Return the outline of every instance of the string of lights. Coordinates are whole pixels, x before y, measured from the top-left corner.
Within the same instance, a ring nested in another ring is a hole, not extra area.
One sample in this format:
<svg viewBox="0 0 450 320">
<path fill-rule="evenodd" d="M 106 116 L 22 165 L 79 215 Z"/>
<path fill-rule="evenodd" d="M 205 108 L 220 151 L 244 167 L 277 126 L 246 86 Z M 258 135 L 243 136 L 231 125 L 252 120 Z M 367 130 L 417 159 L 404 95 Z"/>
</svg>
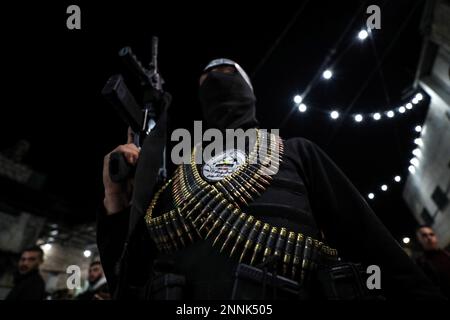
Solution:
<svg viewBox="0 0 450 320">
<path fill-rule="evenodd" d="M 424 97 L 422 93 L 418 92 L 405 103 L 405 104 L 398 107 L 388 109 L 384 111 L 380 111 L 367 113 L 356 113 L 348 115 L 350 117 L 356 122 L 358 123 L 362 122 L 366 119 L 371 119 L 374 121 L 378 121 L 384 119 L 391 119 L 398 115 L 404 115 L 411 111 L 418 105 L 423 101 Z M 329 116 L 332 120 L 336 120 L 341 117 L 341 113 L 338 108 L 327 110 L 323 110 L 315 107 L 314 111 L 323 113 Z M 297 95 L 292 99 L 297 106 L 299 112 L 304 113 L 312 109 L 304 103 L 302 96 Z"/>
<path fill-rule="evenodd" d="M 338 108 L 331 108 L 327 110 L 323 110 L 322 108 L 312 108 L 305 103 L 306 97 L 309 93 L 310 90 L 306 90 L 302 96 L 298 94 L 293 97 L 293 101 L 300 113 L 305 113 L 311 110 L 325 114 L 332 120 L 336 120 L 343 117 L 348 117 L 352 119 L 357 123 L 361 123 L 366 120 L 367 121 L 371 120 L 376 122 L 383 120 L 391 119 L 397 116 L 408 114 L 425 99 L 421 91 L 417 92 L 401 105 L 397 107 L 385 108 L 385 110 L 366 113 L 349 113 L 343 112 Z M 422 154 L 421 148 L 423 144 L 421 137 L 415 138 L 414 143 L 418 146 L 412 151 L 413 157 L 410 161 L 410 165 L 407 170 L 413 175 L 420 163 L 420 158 Z M 390 188 L 392 184 L 399 184 L 402 180 L 402 176 L 398 175 L 395 175 L 390 182 L 385 182 L 379 186 L 379 192 L 387 192 Z M 331 63 L 326 69 L 318 70 L 319 74 L 324 81 L 328 81 L 332 79 L 334 74 Z M 356 36 L 361 41 L 365 41 L 368 37 L 373 35 L 372 30 L 368 29 L 361 29 Z M 374 200 L 376 196 L 377 192 L 374 191 L 367 193 L 367 198 L 370 200 Z M 418 125 L 413 129 L 418 133 L 422 132 L 422 127 Z M 316 73 L 315 78 L 318 78 Z M 337 61 L 333 63 L 336 65 Z"/>
<path fill-rule="evenodd" d="M 405 114 L 412 109 L 423 100 L 423 95 L 421 92 L 417 92 L 415 96 L 410 98 L 405 104 L 398 107 L 393 107 L 383 111 L 378 111 L 367 113 L 347 113 L 348 109 L 351 109 L 351 105 L 347 110 L 339 110 L 337 107 L 330 110 L 324 110 L 320 108 L 315 108 L 312 110 L 327 114 L 332 120 L 336 120 L 343 117 L 343 116 L 352 118 L 355 122 L 360 123 L 367 119 L 371 119 L 375 121 L 394 118 L 398 114 Z M 296 105 L 299 112 L 304 113 L 312 108 L 306 104 L 305 100 L 311 89 L 311 83 L 302 95 L 295 95 L 293 100 Z M 338 62 L 339 58 L 337 58 L 334 64 L 329 64 L 329 59 L 326 60 L 327 64 L 321 66 L 318 72 L 314 77 L 315 80 L 320 73 L 323 80 L 328 81 L 333 78 L 333 65 L 335 66 Z M 357 39 L 362 42 L 369 38 L 371 41 L 374 33 L 370 28 L 362 28 L 357 34 Z M 376 70 L 381 66 L 381 61 L 378 62 Z M 403 28 L 395 35 L 398 37 Z M 346 52 L 351 45 L 351 44 L 343 51 Z M 331 52 L 335 52 L 334 48 Z M 341 53 L 340 58 L 343 57 Z M 354 101 L 350 104 L 353 105 Z"/>
<path fill-rule="evenodd" d="M 332 79 L 334 66 L 336 66 L 343 57 L 349 50 L 352 46 L 353 42 L 349 43 L 346 48 L 343 49 L 341 53 L 337 56 L 336 55 L 337 48 L 343 40 L 349 29 L 353 24 L 354 20 L 355 20 L 357 16 L 355 13 L 354 17 L 347 26 L 344 32 L 325 59 L 319 69 L 305 89 L 301 97 L 304 100 L 310 93 L 310 92 L 317 83 L 320 78 L 327 80 Z M 359 41 L 364 41 L 372 34 L 372 30 L 363 28 L 358 32 L 357 37 Z M 330 60 L 334 60 L 333 64 Z M 359 8 L 358 11 L 359 12 L 361 8 Z"/>
<path fill-rule="evenodd" d="M 366 7 L 366 0 L 362 1 L 359 7 L 355 12 L 351 20 L 347 24 L 344 30 L 334 44 L 332 48 L 328 53 L 319 68 L 305 88 L 301 96 L 304 101 L 306 98 L 313 89 L 320 79 L 320 74 L 322 73 L 322 77 L 324 77 L 324 72 L 328 80 L 332 78 L 333 74 L 331 61 L 334 61 L 334 65 L 337 65 L 340 60 L 349 50 L 353 46 L 353 42 L 349 42 L 349 43 L 343 50 L 339 50 L 339 55 L 337 55 L 338 49 L 346 37 L 351 31 L 352 27 L 357 19 Z M 372 31 L 364 28 L 357 34 L 358 39 L 362 41 L 366 39 Z M 281 122 L 279 126 L 283 127 L 284 125 L 295 111 L 294 107 L 284 118 Z M 326 67 L 326 70 L 322 72 L 323 71 Z M 303 109 L 303 105 L 301 108 Z"/>
<path fill-rule="evenodd" d="M 420 164 L 420 159 L 422 155 L 422 151 L 423 143 L 421 136 L 423 135 L 425 130 L 419 125 L 414 127 L 414 132 L 422 134 L 420 136 L 414 139 L 414 143 L 416 147 L 412 152 L 414 157 L 410 159 L 410 164 L 408 170 L 411 174 L 415 174 L 416 170 Z M 389 182 L 384 182 L 386 183 L 381 184 L 379 188 L 382 192 L 386 192 L 389 190 L 390 184 Z M 376 191 L 372 191 L 367 194 L 367 199 L 371 200 L 375 199 L 376 195 Z M 392 181 L 395 183 L 399 183 L 402 181 L 402 177 L 399 175 L 394 176 Z"/>
<path fill-rule="evenodd" d="M 305 99 L 318 82 L 321 77 L 326 80 L 330 80 L 333 76 L 333 69 L 345 55 L 350 49 L 354 44 L 354 42 L 349 42 L 347 46 L 341 50 L 338 51 L 340 52 L 337 56 L 338 49 L 348 33 L 349 34 L 352 27 L 362 11 L 366 8 L 366 2 L 368 1 L 363 1 L 353 16 L 353 17 L 346 26 L 344 30 L 331 49 L 320 66 L 318 70 L 306 87 L 302 95 Z M 369 28 L 363 28 L 358 32 L 357 37 L 360 41 L 364 41 L 373 31 Z"/>
<path fill-rule="evenodd" d="M 305 103 L 306 98 L 311 88 L 310 84 L 302 95 L 297 94 L 293 98 L 294 103 L 300 113 L 305 113 L 311 110 L 325 114 L 332 120 L 336 120 L 343 117 L 348 117 L 353 119 L 355 123 L 360 123 L 371 120 L 376 122 L 383 120 L 391 119 L 397 116 L 405 115 L 414 110 L 424 99 L 424 95 L 419 91 L 417 92 L 401 105 L 397 107 L 385 108 L 385 110 L 366 113 L 349 113 L 343 112 L 338 108 L 331 108 L 327 110 L 320 108 L 312 108 Z M 413 175 L 420 163 L 420 158 L 422 154 L 421 148 L 423 145 L 422 138 L 415 138 L 414 143 L 418 146 L 412 151 L 413 157 L 410 161 L 410 165 L 407 170 Z M 324 81 L 328 81 L 332 79 L 334 74 L 332 64 L 330 64 L 323 69 L 322 66 L 314 78 L 317 79 L 321 72 L 321 77 Z M 390 182 L 385 182 L 379 186 L 379 192 L 387 192 L 393 184 L 399 184 L 402 180 L 402 175 L 395 175 Z M 358 41 L 365 41 L 368 37 L 373 35 L 372 30 L 368 29 L 361 29 L 357 35 Z M 377 192 L 373 191 L 366 194 L 369 200 L 375 200 Z M 422 127 L 418 125 L 413 129 L 418 133 L 422 133 Z M 334 61 L 335 66 L 338 61 Z"/>
</svg>

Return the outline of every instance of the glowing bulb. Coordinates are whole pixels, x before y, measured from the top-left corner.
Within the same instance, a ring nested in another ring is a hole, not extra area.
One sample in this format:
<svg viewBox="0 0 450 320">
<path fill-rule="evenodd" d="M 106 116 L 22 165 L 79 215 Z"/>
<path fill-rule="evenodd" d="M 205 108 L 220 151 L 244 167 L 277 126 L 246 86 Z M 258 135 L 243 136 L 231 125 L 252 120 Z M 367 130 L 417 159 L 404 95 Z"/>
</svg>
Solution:
<svg viewBox="0 0 450 320">
<path fill-rule="evenodd" d="M 422 131 L 422 127 L 419 125 L 415 127 L 415 131 L 419 133 Z"/>
<path fill-rule="evenodd" d="M 420 101 L 416 98 L 412 99 L 411 103 L 412 101 L 412 104 L 418 104 L 419 102 Z"/>
<path fill-rule="evenodd" d="M 358 38 L 361 40 L 365 40 L 368 36 L 368 32 L 365 30 L 361 30 L 358 34 Z"/>
<path fill-rule="evenodd" d="M 41 247 L 45 254 L 46 253 L 47 253 L 51 250 L 52 246 L 51 244 L 47 243 L 41 246 Z"/>
<path fill-rule="evenodd" d="M 328 80 L 329 79 L 331 78 L 333 74 L 331 70 L 328 69 L 324 71 L 322 75 L 324 79 Z"/>
<path fill-rule="evenodd" d="M 380 113 L 376 113 L 374 114 L 373 115 L 373 119 L 377 121 L 381 119 L 381 114 Z"/>
<path fill-rule="evenodd" d="M 416 138 L 415 140 L 414 138 L 414 143 L 419 146 L 423 146 L 423 140 L 420 138 Z"/>
<path fill-rule="evenodd" d="M 303 104 L 300 104 L 298 108 L 301 113 L 302 111 L 302 113 L 306 111 L 307 110 L 307 106 L 306 105 L 302 103 Z"/>
<path fill-rule="evenodd" d="M 420 149 L 419 148 L 415 148 L 417 149 L 414 149 L 412 153 L 413 153 L 413 155 L 417 157 L 421 157 L 422 155 L 422 153 Z"/>
<path fill-rule="evenodd" d="M 89 250 L 85 250 L 83 253 L 86 258 L 89 258 L 91 256 L 92 252 Z"/>
<path fill-rule="evenodd" d="M 401 177 L 399 176 L 395 176 L 394 179 L 395 182 L 400 182 L 401 181 Z"/>
<path fill-rule="evenodd" d="M 414 158 L 410 160 L 410 163 L 416 167 L 420 166 L 419 165 L 419 160 L 416 158 Z"/>
<path fill-rule="evenodd" d="M 409 103 L 407 104 L 406 105 L 406 109 L 411 110 L 413 107 L 414 106 L 410 103 Z"/>
<path fill-rule="evenodd" d="M 296 95 L 294 98 L 294 103 L 299 104 L 302 102 L 302 97 L 300 95 Z"/>
<path fill-rule="evenodd" d="M 368 198 L 372 200 L 373 198 L 374 200 L 375 195 L 373 193 L 369 193 L 368 196 Z"/>
<path fill-rule="evenodd" d="M 381 188 L 382 191 L 387 191 L 388 188 L 387 185 L 382 185 Z"/>
<path fill-rule="evenodd" d="M 415 97 L 418 101 L 421 101 L 423 99 L 423 95 L 421 93 L 417 93 Z"/>
<path fill-rule="evenodd" d="M 395 114 L 393 111 L 389 111 L 388 110 L 387 115 L 389 118 L 393 118 Z"/>
<path fill-rule="evenodd" d="M 410 242 L 410 238 L 408 237 L 404 237 L 402 240 L 404 244 L 409 244 Z"/>
<path fill-rule="evenodd" d="M 405 107 L 403 107 L 403 106 L 399 108 L 399 113 L 405 113 L 406 110 Z"/>
<path fill-rule="evenodd" d="M 337 111 L 332 111 L 330 114 L 330 115 L 332 119 L 336 119 L 339 118 L 339 112 Z"/>
<path fill-rule="evenodd" d="M 356 114 L 354 118 L 356 122 L 361 122 L 363 120 L 363 116 L 360 114 Z"/>
</svg>

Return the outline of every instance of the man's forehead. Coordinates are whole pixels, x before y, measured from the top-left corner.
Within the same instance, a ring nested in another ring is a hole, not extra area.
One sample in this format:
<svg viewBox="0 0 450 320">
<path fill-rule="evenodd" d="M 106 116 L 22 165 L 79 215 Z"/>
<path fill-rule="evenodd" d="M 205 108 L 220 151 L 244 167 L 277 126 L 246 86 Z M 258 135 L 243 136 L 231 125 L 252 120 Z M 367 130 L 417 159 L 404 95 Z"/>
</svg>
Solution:
<svg viewBox="0 0 450 320">
<path fill-rule="evenodd" d="M 22 257 L 36 257 L 40 254 L 38 252 L 34 251 L 25 251 L 24 253 L 23 251 Z"/>
<path fill-rule="evenodd" d="M 421 228 L 417 231 L 421 234 L 432 234 L 434 233 L 432 229 L 428 227 L 423 227 Z"/>
</svg>

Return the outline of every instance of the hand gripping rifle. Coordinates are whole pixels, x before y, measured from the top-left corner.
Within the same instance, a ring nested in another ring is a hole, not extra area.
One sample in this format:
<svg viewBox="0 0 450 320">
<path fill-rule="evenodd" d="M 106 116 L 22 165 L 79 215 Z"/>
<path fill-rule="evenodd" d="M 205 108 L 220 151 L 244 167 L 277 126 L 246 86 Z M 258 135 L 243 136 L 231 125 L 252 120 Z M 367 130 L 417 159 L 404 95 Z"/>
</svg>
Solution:
<svg viewBox="0 0 450 320">
<path fill-rule="evenodd" d="M 130 47 L 124 47 L 119 51 L 119 55 L 126 66 L 130 71 L 139 81 L 144 93 L 142 103 L 137 103 L 135 98 L 126 85 L 123 76 L 119 74 L 111 76 L 106 83 L 102 91 L 102 95 L 112 104 L 120 116 L 130 127 L 133 133 L 134 144 L 139 148 L 142 146 L 145 138 L 155 126 L 158 117 L 163 108 L 162 104 L 168 101 L 164 99 L 164 92 L 162 86 L 165 83 L 159 73 L 157 60 L 158 54 L 158 37 L 152 37 L 152 58 L 148 68 L 144 67 L 133 53 Z M 111 154 L 110 158 L 109 169 L 111 180 L 115 182 L 124 182 L 133 172 L 135 168 L 128 164 L 122 154 L 116 152 Z M 164 147 L 162 167 L 159 170 L 159 178 L 166 179 L 166 168 L 165 149 Z"/>
</svg>

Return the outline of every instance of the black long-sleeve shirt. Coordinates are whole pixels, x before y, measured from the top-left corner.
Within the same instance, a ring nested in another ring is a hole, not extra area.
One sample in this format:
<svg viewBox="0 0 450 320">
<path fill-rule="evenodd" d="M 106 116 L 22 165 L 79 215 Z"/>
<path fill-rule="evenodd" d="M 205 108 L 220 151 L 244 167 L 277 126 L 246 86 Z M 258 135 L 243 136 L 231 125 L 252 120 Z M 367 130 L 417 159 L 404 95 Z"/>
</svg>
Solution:
<svg viewBox="0 0 450 320">
<path fill-rule="evenodd" d="M 5 299 L 5 300 L 10 301 L 20 301 L 43 300 L 46 298 L 45 283 L 42 277 L 39 273 L 39 270 L 34 270 L 22 275 L 16 275 L 15 280 L 15 284 Z"/>
<path fill-rule="evenodd" d="M 342 260 L 380 266 L 381 272 L 381 285 L 387 298 L 409 298 L 428 299 L 441 298 L 439 292 L 408 257 L 371 209 L 364 199 L 344 174 L 320 148 L 306 139 L 294 138 L 286 141 L 283 161 L 270 186 L 244 210 L 261 220 L 275 226 L 283 226 L 291 230 L 316 238 L 323 234 L 325 243 L 337 249 Z M 238 262 L 220 253 L 206 240 L 192 245 L 179 251 L 173 255 L 175 271 L 187 276 L 187 282 L 194 284 L 190 292 L 190 297 L 208 299 L 226 299 L 230 297 L 233 271 Z M 98 223 L 98 243 L 102 261 L 110 286 L 114 289 L 118 281 L 113 269 L 120 257 L 128 226 L 128 213 L 125 211 L 111 216 L 100 216 Z M 149 236 L 142 217 L 129 247 L 130 251 L 127 257 L 129 281 L 134 286 L 144 286 L 151 274 L 152 260 L 158 256 L 153 243 Z"/>
<path fill-rule="evenodd" d="M 450 254 L 448 251 L 441 249 L 436 250 L 424 251 L 423 254 L 416 259 L 416 262 L 425 274 L 434 284 L 440 288 L 442 293 L 448 298 L 450 298 Z"/>
</svg>

